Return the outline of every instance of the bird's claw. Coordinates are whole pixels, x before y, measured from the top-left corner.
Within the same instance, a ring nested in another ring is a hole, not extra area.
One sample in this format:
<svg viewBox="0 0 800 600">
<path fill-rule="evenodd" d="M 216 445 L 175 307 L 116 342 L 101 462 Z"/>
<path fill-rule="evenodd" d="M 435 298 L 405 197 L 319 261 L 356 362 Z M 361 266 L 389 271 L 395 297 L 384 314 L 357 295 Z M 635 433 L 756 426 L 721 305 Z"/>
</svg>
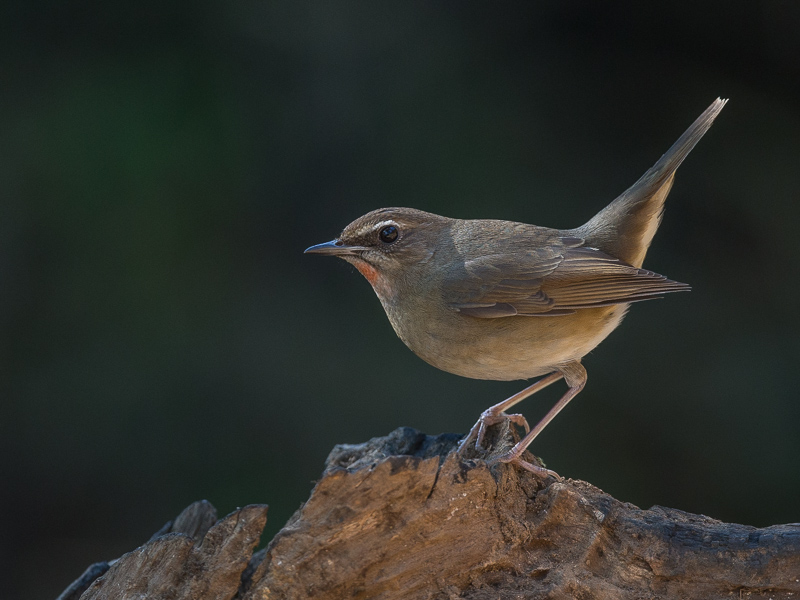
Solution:
<svg viewBox="0 0 800 600">
<path fill-rule="evenodd" d="M 530 427 L 525 417 L 521 414 L 494 413 L 488 410 L 481 415 L 478 422 L 479 424 L 475 446 L 479 450 L 484 450 L 483 443 L 488 427 L 504 421 L 509 421 L 525 429 L 526 434 L 530 431 Z"/>
<path fill-rule="evenodd" d="M 524 429 L 526 434 L 530 431 L 530 427 L 525 417 L 521 414 L 508 414 L 504 412 L 494 413 L 490 409 L 483 412 L 478 420 L 467 435 L 461 441 L 457 450 L 459 454 L 463 455 L 473 439 L 475 440 L 475 448 L 478 450 L 485 450 L 483 443 L 488 427 L 507 420 Z"/>
<path fill-rule="evenodd" d="M 475 449 L 484 450 L 482 443 L 489 427 L 496 424 L 507 420 L 525 429 L 526 434 L 530 431 L 530 427 L 524 416 L 520 414 L 508 414 L 504 412 L 496 413 L 490 409 L 483 412 L 478 420 L 464 439 L 460 443 L 456 453 L 463 455 L 473 439 L 475 439 Z M 530 463 L 520 458 L 521 453 L 516 445 L 511 451 L 490 461 L 490 465 L 497 462 L 512 463 L 544 479 L 551 477 L 560 482 L 564 479 L 554 471 L 541 466 Z"/>
<path fill-rule="evenodd" d="M 564 479 L 554 471 L 538 465 L 522 460 L 519 456 L 515 456 L 514 450 L 496 459 L 497 462 L 512 463 L 542 478 L 552 477 L 561 483 Z"/>
</svg>

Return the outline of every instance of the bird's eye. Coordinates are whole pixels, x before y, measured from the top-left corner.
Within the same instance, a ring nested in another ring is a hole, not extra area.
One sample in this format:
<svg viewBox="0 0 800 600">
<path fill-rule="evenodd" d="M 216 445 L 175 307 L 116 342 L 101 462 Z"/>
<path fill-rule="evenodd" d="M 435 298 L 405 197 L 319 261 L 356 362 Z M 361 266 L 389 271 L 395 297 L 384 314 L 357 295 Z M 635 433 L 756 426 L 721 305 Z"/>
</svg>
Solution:
<svg viewBox="0 0 800 600">
<path fill-rule="evenodd" d="M 381 241 L 387 244 L 393 243 L 398 237 L 399 232 L 397 226 L 389 225 L 380 230 L 379 237 Z"/>
</svg>

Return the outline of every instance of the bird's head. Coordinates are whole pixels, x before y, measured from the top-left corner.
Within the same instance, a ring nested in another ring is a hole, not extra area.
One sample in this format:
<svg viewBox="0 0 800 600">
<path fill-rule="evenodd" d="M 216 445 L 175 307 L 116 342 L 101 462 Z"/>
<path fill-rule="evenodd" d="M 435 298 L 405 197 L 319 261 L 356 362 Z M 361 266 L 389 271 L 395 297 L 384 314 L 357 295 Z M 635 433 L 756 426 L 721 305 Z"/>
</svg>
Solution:
<svg viewBox="0 0 800 600">
<path fill-rule="evenodd" d="M 382 300 L 389 300 L 397 291 L 410 283 L 409 273 L 417 271 L 418 266 L 425 265 L 434 255 L 442 231 L 447 228 L 452 220 L 444 217 L 410 208 L 382 208 L 366 214 L 347 225 L 338 238 L 306 249 L 304 253 L 310 253 L 337 256 L 353 264 L 370 283 Z"/>
</svg>

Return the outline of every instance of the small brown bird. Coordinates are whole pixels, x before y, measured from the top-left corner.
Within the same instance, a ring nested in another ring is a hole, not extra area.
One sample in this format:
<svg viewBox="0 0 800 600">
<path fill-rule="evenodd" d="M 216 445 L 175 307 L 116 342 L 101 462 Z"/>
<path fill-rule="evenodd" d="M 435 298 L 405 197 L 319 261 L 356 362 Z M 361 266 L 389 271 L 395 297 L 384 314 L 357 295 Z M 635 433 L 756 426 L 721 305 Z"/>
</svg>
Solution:
<svg viewBox="0 0 800 600">
<path fill-rule="evenodd" d="M 460 452 L 474 439 L 479 448 L 487 426 L 508 418 L 526 429 L 526 436 L 497 461 L 512 462 L 542 476 L 556 473 L 521 460 L 522 453 L 551 420 L 582 390 L 588 377 L 580 361 L 618 326 L 632 302 L 657 298 L 668 292 L 689 291 L 689 286 L 641 268 L 647 250 L 659 224 L 676 169 L 709 128 L 728 100 L 717 99 L 637 182 L 585 224 L 575 229 L 561 230 L 508 221 L 452 219 L 409 208 L 385 208 L 368 213 L 348 225 L 336 240 L 307 248 L 305 252 L 337 256 L 353 264 L 372 285 L 397 335 L 413 352 L 436 368 L 465 377 L 492 380 L 513 380 L 546 375 L 516 395 L 487 409 L 460 445 Z M 539 423 L 531 430 L 523 416 L 504 412 L 527 397 L 564 377 L 569 389 Z"/>
</svg>

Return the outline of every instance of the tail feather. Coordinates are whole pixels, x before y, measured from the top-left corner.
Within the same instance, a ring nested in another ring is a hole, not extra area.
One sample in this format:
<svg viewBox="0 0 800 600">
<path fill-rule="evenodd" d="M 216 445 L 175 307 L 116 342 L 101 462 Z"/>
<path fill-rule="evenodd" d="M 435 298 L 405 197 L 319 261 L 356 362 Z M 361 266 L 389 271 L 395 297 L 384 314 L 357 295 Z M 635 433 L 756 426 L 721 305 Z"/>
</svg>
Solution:
<svg viewBox="0 0 800 600">
<path fill-rule="evenodd" d="M 728 100 L 717 98 L 696 120 L 658 161 L 633 185 L 583 226 L 574 231 L 591 245 L 636 267 L 641 267 L 647 250 L 660 222 L 664 204 L 673 182 L 675 172 L 689 153 L 708 130 Z"/>
</svg>

